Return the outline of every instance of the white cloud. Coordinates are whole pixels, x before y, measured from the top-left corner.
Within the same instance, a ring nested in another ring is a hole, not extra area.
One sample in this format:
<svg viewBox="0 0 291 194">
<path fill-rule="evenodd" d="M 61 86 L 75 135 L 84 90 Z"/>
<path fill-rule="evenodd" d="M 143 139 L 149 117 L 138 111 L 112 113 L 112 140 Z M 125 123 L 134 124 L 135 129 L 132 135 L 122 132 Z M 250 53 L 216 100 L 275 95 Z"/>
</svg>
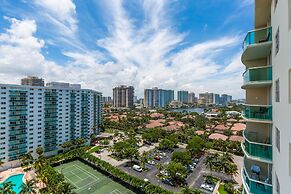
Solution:
<svg viewBox="0 0 291 194">
<path fill-rule="evenodd" d="M 51 21 L 52 22 L 64 31 L 69 34 L 71 33 L 72 34 L 76 32 L 77 26 L 76 11 L 76 7 L 72 0 L 34 0 L 34 3 L 40 6 L 46 11 L 47 11 L 47 15 L 46 15 Z"/>
<path fill-rule="evenodd" d="M 235 55 L 231 60 L 230 64 L 229 64 L 224 68 L 223 73 L 234 73 L 243 71 L 244 67 L 244 66 L 241 61 L 241 53 L 239 53 Z"/>
<path fill-rule="evenodd" d="M 136 23 L 128 14 L 124 8 L 122 0 L 107 0 L 106 5 L 106 16 L 109 20 L 107 24 L 109 35 L 96 41 L 98 46 L 107 52 L 84 49 L 63 51 L 62 54 L 70 59 L 67 63 L 60 65 L 45 58 L 41 49 L 45 47 L 45 42 L 35 36 L 37 26 L 35 20 L 21 20 L 11 19 L 11 27 L 0 35 L 0 55 L 1 81 L 7 83 L 15 82 L 21 77 L 27 75 L 36 75 L 44 77 L 46 81 L 64 81 L 82 84 L 84 88 L 90 88 L 102 91 L 106 95 L 112 95 L 112 86 L 123 84 L 134 85 L 138 96 L 142 97 L 144 88 L 158 87 L 174 89 L 186 89 L 197 93 L 207 91 L 211 92 L 235 94 L 239 98 L 242 94 L 240 89 L 241 81 L 241 70 L 238 53 L 230 57 L 229 65 L 221 64 L 217 61 L 225 52 L 241 42 L 240 37 L 231 35 L 191 45 L 181 50 L 176 49 L 184 44 L 187 34 L 177 32 L 168 16 L 168 1 L 161 1 L 148 0 L 141 3 L 145 18 L 141 27 L 137 27 Z M 59 33 L 66 32 L 65 37 L 61 36 L 56 39 L 73 44 L 77 47 L 83 43 L 73 35 L 77 26 L 76 14 L 76 8 L 72 1 L 58 1 L 67 8 L 58 8 L 57 1 L 47 1 L 41 0 L 36 3 L 46 9 L 44 14 L 50 22 L 59 28 Z M 11 75 L 16 79 L 6 79 Z M 59 41 L 51 40 L 57 45 Z"/>
</svg>

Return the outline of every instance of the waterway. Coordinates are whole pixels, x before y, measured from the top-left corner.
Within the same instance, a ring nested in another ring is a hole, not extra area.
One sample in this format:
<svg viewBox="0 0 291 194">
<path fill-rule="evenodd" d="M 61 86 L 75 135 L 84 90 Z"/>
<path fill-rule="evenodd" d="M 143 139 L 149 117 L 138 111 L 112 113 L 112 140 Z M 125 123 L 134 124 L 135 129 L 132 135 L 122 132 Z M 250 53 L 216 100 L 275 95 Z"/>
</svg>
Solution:
<svg viewBox="0 0 291 194">
<path fill-rule="evenodd" d="M 171 109 L 168 111 L 173 112 L 185 112 L 185 111 L 189 113 L 195 112 L 199 114 L 203 113 L 204 112 L 204 108 L 179 108 L 175 109 Z"/>
</svg>

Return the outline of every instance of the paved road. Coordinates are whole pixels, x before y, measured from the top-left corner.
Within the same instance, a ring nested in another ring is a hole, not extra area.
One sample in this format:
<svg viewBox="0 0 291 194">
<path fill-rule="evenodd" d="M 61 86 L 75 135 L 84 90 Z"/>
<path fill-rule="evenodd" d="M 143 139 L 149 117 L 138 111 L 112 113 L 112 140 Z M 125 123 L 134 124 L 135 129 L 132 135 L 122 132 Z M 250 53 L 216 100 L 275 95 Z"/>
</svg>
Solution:
<svg viewBox="0 0 291 194">
<path fill-rule="evenodd" d="M 139 172 L 136 171 L 129 167 L 129 163 L 127 163 L 119 166 L 118 167 L 129 174 L 133 175 L 141 179 L 148 179 L 151 183 L 162 187 L 171 191 L 176 192 L 180 191 L 181 188 L 177 187 L 173 187 L 169 185 L 162 183 L 160 179 L 157 178 L 158 171 L 155 165 L 152 165 L 146 164 L 147 171 Z M 161 159 L 160 161 L 155 160 L 154 159 L 155 163 L 160 163 L 164 165 L 168 164 L 170 162 L 172 153 L 166 153 L 167 156 Z M 175 149 L 180 151 L 183 150 L 179 148 Z M 152 152 L 153 154 L 153 151 Z"/>
</svg>

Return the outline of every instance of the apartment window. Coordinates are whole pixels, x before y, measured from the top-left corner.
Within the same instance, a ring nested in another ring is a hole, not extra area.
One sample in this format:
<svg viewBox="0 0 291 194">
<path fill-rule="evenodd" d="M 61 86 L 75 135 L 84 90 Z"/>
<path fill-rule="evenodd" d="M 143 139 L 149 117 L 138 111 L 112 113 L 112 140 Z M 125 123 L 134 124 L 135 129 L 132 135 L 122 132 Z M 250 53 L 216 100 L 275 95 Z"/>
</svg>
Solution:
<svg viewBox="0 0 291 194">
<path fill-rule="evenodd" d="M 280 184 L 276 173 L 276 190 L 277 194 L 280 194 Z"/>
<path fill-rule="evenodd" d="M 280 102 L 280 93 L 279 84 L 279 80 L 278 78 L 275 82 L 275 100 L 276 102 Z"/>
<path fill-rule="evenodd" d="M 290 68 L 288 73 L 289 75 L 288 83 L 289 81 L 288 85 L 289 95 L 289 103 L 291 103 L 291 70 Z M 290 0 L 290 1 L 291 1 L 291 0 Z"/>
<path fill-rule="evenodd" d="M 275 54 L 276 56 L 279 51 L 279 29 L 278 27 L 275 37 Z"/>
<path fill-rule="evenodd" d="M 276 146 L 279 152 L 280 152 L 280 132 L 278 128 L 276 128 Z"/>
</svg>

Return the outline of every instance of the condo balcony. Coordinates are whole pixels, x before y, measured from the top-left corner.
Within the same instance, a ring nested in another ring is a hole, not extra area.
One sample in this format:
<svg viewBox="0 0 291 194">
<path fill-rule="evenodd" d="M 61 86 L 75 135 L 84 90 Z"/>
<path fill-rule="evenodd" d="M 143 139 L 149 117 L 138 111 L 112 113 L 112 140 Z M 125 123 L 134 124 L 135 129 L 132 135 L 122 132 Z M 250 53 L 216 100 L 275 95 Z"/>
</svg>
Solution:
<svg viewBox="0 0 291 194">
<path fill-rule="evenodd" d="M 272 194 L 272 175 L 271 177 L 272 171 L 272 166 L 261 163 L 255 163 L 250 160 L 245 160 L 244 162 L 244 166 L 242 169 L 242 176 L 243 184 L 247 192 L 247 193 L 254 194 Z"/>
<path fill-rule="evenodd" d="M 241 59 L 243 63 L 253 60 L 260 59 L 267 57 L 270 54 L 272 46 L 272 27 L 266 27 L 268 28 L 264 28 L 253 30 L 254 31 L 249 31 L 246 36 L 243 43 L 243 53 Z"/>
<path fill-rule="evenodd" d="M 248 120 L 250 121 L 259 122 L 264 122 L 271 123 L 272 121 L 272 105 L 255 105 L 245 104 L 244 106 L 243 117 Z"/>
<path fill-rule="evenodd" d="M 266 143 L 261 143 L 256 140 L 258 140 L 254 134 L 247 131 L 244 131 L 243 134 L 245 140 L 243 144 L 242 142 L 242 148 L 246 156 L 255 160 L 256 160 L 268 163 L 272 163 L 272 144 L 267 143 L 270 142 L 269 138 Z"/>
<path fill-rule="evenodd" d="M 245 71 L 243 75 L 244 83 L 242 87 L 242 89 L 245 89 L 251 87 L 264 87 L 271 86 L 272 84 L 272 66 L 266 66 L 264 67 L 260 67 L 250 68 L 246 71 Z"/>
</svg>

